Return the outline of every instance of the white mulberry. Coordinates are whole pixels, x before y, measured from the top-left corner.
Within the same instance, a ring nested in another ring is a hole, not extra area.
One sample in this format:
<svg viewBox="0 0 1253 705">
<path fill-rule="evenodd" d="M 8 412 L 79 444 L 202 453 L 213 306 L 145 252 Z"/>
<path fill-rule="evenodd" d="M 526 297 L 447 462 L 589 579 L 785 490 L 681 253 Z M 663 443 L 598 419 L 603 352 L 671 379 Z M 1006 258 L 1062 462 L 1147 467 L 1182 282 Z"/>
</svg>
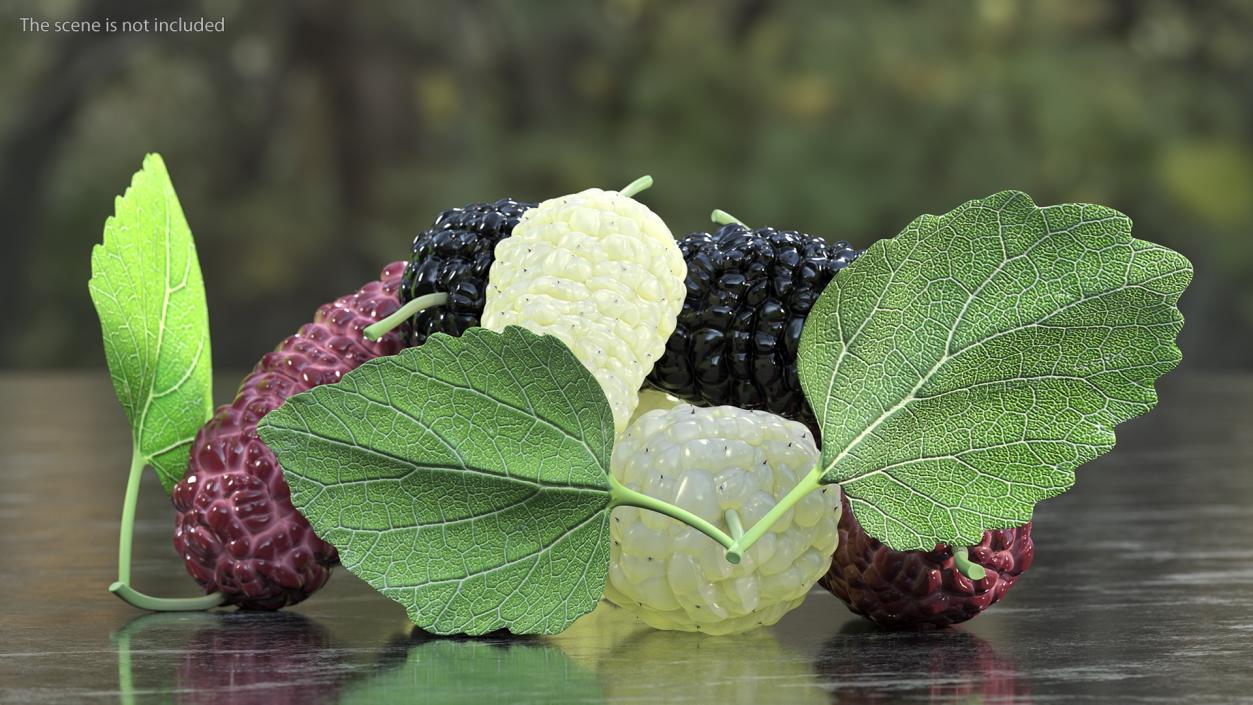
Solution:
<svg viewBox="0 0 1253 705">
<path fill-rule="evenodd" d="M 840 492 L 834 485 L 811 493 L 781 517 L 744 555 L 738 566 L 727 561 L 722 546 L 688 525 L 654 512 L 631 507 L 615 508 L 611 525 L 611 563 L 605 596 L 619 606 L 636 611 L 651 627 L 721 634 L 739 632 L 774 623 L 800 603 L 813 585 L 827 571 L 838 540 Z M 810 471 L 820 457 L 811 433 L 804 425 L 764 411 L 748 411 L 732 407 L 700 408 L 682 404 L 667 410 L 654 410 L 640 416 L 619 440 L 612 455 L 612 475 L 627 487 L 686 509 L 731 533 L 726 511 L 734 510 L 745 530 L 757 522 Z"/>
<path fill-rule="evenodd" d="M 499 332 L 509 325 L 518 325 L 540 334 L 550 334 L 562 340 L 598 380 L 612 408 L 617 432 L 624 431 L 638 401 L 638 390 L 673 332 L 685 295 L 686 264 L 672 234 L 660 217 L 634 199 L 616 192 L 592 189 L 544 202 L 524 214 L 510 237 L 499 241 L 489 276 L 482 326 Z"/>
</svg>

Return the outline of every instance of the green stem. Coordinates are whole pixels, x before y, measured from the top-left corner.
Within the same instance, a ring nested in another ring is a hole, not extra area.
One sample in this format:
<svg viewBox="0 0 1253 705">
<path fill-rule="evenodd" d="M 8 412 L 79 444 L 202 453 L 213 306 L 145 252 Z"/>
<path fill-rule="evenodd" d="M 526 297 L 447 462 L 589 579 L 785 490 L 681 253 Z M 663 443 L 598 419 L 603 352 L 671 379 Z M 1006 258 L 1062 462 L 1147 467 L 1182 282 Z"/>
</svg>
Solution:
<svg viewBox="0 0 1253 705">
<path fill-rule="evenodd" d="M 611 508 L 621 506 L 630 506 L 650 510 L 675 519 L 703 533 L 727 549 L 733 545 L 733 539 L 712 523 L 682 508 L 626 487 L 615 478 L 609 477 L 610 485 Z"/>
<path fill-rule="evenodd" d="M 729 528 L 731 539 L 738 540 L 743 536 L 744 532 L 741 520 L 737 512 L 733 509 L 727 509 L 725 513 L 725 519 Z"/>
<path fill-rule="evenodd" d="M 392 314 L 372 324 L 364 329 L 363 334 L 368 340 L 376 341 L 403 323 L 415 314 L 428 308 L 445 304 L 448 299 L 448 294 L 441 292 L 436 292 L 418 297 L 409 301 Z"/>
<path fill-rule="evenodd" d="M 738 564 L 746 551 L 770 529 L 779 518 L 797 504 L 800 500 L 821 485 L 822 468 L 820 462 L 763 517 L 727 548 L 726 559 L 733 564 Z"/>
<path fill-rule="evenodd" d="M 641 192 L 649 188 L 653 185 L 653 178 L 649 175 L 643 175 L 620 190 L 620 194 L 626 197 L 632 197 Z"/>
<path fill-rule="evenodd" d="M 194 598 L 158 598 L 149 596 L 130 587 L 133 537 L 135 519 L 140 486 L 146 461 L 136 446 L 133 453 L 128 479 L 121 522 L 118 555 L 118 580 L 109 586 L 109 590 L 131 605 L 141 609 L 156 611 L 198 611 L 212 608 L 223 604 L 225 597 L 217 592 Z"/>
<path fill-rule="evenodd" d="M 747 227 L 743 222 L 734 216 L 720 209 L 715 209 L 711 214 L 711 221 L 717 224 L 723 225 L 736 224 Z"/>
<path fill-rule="evenodd" d="M 137 444 L 133 451 L 131 465 L 129 471 L 121 521 L 118 555 L 118 583 L 129 583 L 131 578 L 131 570 L 133 530 L 142 475 L 146 464 Z"/>
<path fill-rule="evenodd" d="M 972 562 L 969 558 L 967 546 L 954 549 L 954 558 L 955 566 L 965 577 L 977 581 L 986 578 L 986 572 L 982 565 Z"/>
<path fill-rule="evenodd" d="M 153 597 L 139 591 L 122 582 L 118 581 L 110 585 L 109 590 L 127 603 L 139 609 L 158 612 L 199 611 L 211 609 L 223 605 L 226 598 L 219 591 L 193 598 L 163 598 Z"/>
</svg>

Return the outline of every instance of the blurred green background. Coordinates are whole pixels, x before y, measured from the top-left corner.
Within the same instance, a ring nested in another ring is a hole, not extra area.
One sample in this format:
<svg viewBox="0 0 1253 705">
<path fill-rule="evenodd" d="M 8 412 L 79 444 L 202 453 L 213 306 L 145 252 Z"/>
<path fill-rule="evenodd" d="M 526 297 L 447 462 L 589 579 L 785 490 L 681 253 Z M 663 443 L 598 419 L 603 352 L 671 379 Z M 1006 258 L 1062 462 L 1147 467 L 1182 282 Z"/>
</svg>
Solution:
<svg viewBox="0 0 1253 705">
<path fill-rule="evenodd" d="M 1132 215 L 1138 236 L 1175 247 L 1194 260 L 1198 276 L 1186 298 L 1185 365 L 1195 368 L 1248 368 L 1253 358 L 1253 3 L 1116 0 L 933 2 L 817 2 L 616 0 L 555 2 L 187 2 L 8 1 L 0 25 L 0 284 L 6 315 L 0 365 L 23 368 L 103 365 L 99 332 L 87 294 L 90 248 L 146 151 L 163 152 L 196 237 L 208 289 L 216 365 L 244 368 L 310 316 L 319 303 L 356 288 L 388 261 L 407 256 L 411 239 L 444 208 L 507 196 L 536 200 L 592 186 L 618 187 L 647 171 L 658 183 L 642 197 L 680 234 L 708 227 L 707 213 L 721 206 L 747 222 L 800 229 L 862 246 L 895 233 L 916 216 L 1009 187 L 1027 190 L 1038 202 L 1099 201 Z M 224 34 L 22 34 L 21 16 L 49 19 L 225 16 Z"/>
</svg>

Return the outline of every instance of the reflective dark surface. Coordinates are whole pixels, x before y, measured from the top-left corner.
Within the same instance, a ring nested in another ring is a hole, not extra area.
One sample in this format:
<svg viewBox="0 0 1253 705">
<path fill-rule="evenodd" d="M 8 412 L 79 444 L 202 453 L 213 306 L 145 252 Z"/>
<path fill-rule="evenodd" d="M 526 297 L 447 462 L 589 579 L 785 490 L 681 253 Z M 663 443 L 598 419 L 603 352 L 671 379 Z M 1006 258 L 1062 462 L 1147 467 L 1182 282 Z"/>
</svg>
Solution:
<svg viewBox="0 0 1253 705">
<path fill-rule="evenodd" d="M 817 592 L 775 628 L 729 638 L 652 631 L 605 604 L 561 636 L 544 639 L 439 640 L 413 633 L 401 609 L 340 569 L 325 590 L 295 609 L 273 615 L 235 613 L 142 615 L 105 591 L 115 575 L 116 531 L 129 455 L 128 432 L 103 372 L 55 376 L 0 376 L 0 586 L 0 703 L 602 703 L 1182 702 L 1187 703 L 1253 703 L 1253 377 L 1175 377 L 1163 388 L 1161 409 L 1123 427 L 1114 453 L 1081 469 L 1076 490 L 1041 505 L 1036 516 L 1037 561 L 1004 601 L 961 629 L 925 634 L 886 633 L 855 618 L 825 592 Z M 191 595 L 194 587 L 171 549 L 172 509 L 151 476 L 141 496 L 134 584 L 156 595 Z"/>
</svg>

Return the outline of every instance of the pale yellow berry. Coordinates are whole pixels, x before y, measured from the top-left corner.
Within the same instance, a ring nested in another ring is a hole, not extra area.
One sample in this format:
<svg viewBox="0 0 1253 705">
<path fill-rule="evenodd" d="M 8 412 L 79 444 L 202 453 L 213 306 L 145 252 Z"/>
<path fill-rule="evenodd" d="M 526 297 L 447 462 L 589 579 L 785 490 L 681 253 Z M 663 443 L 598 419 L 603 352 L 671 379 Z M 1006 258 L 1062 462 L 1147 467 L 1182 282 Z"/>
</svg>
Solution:
<svg viewBox="0 0 1253 705">
<path fill-rule="evenodd" d="M 511 235 L 498 244 L 490 274 L 482 325 L 497 332 L 509 325 L 518 325 L 540 334 L 550 334 L 562 340 L 598 380 L 612 409 L 617 433 L 624 431 L 638 402 L 638 390 L 673 332 L 685 295 L 686 264 L 669 229 L 655 213 L 633 199 L 617 192 L 591 189 L 545 202 L 525 213 Z"/>
<path fill-rule="evenodd" d="M 799 604 L 828 567 L 838 539 L 839 491 L 834 487 L 813 492 L 784 514 L 744 555 L 739 565 L 727 562 L 723 547 L 686 524 L 657 513 L 632 507 L 616 507 L 611 520 L 611 563 L 605 595 L 613 602 L 637 614 L 655 628 L 726 634 L 773 624 Z M 748 411 L 732 407 L 699 408 L 651 396 L 648 401 L 660 408 L 638 415 L 613 449 L 612 474 L 622 485 L 681 507 L 730 532 L 727 510 L 735 510 L 745 530 L 761 518 L 810 471 L 820 457 L 811 435 L 804 425 L 763 411 Z"/>
</svg>

